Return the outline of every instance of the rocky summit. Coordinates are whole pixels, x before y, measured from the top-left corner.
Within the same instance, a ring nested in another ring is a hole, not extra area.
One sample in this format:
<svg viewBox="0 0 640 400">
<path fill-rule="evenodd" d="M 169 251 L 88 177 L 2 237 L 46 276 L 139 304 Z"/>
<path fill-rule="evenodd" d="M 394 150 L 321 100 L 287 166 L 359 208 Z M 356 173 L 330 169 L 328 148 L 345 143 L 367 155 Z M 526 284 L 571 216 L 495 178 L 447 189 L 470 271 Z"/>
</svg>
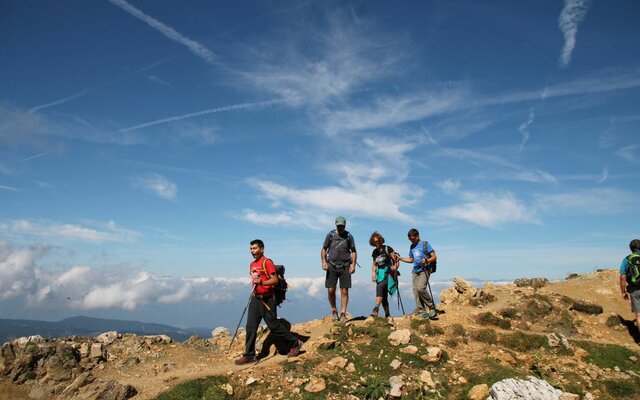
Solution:
<svg viewBox="0 0 640 400">
<path fill-rule="evenodd" d="M 268 331 L 261 329 L 257 348 L 266 347 L 258 364 L 236 366 L 232 361 L 243 352 L 244 330 L 240 332 L 230 347 L 232 333 L 224 328 L 215 329 L 209 338 L 193 337 L 179 344 L 162 335 L 142 336 L 105 332 L 95 337 L 68 337 L 51 340 L 36 336 L 18 338 L 2 345 L 0 361 L 0 399 L 304 399 L 527 399 L 640 399 L 640 357 L 637 332 L 629 306 L 619 295 L 617 270 L 600 270 L 586 275 L 573 274 L 561 281 L 549 281 L 543 278 L 521 278 L 510 284 L 474 287 L 459 276 L 440 296 L 436 320 L 407 316 L 380 318 L 352 316 L 347 322 L 332 322 L 330 317 L 292 325 L 292 331 L 305 342 L 299 357 L 287 358 L 277 346 L 269 346 Z"/>
</svg>

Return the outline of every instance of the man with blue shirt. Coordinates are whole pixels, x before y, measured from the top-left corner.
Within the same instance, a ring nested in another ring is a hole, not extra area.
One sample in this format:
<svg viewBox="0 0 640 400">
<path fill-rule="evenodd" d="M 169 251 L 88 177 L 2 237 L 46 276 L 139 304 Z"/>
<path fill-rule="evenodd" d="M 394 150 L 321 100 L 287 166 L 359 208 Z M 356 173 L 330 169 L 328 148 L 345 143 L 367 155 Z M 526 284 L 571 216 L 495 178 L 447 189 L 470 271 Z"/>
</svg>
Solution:
<svg viewBox="0 0 640 400">
<path fill-rule="evenodd" d="M 422 317 L 433 319 L 436 315 L 435 304 L 428 291 L 430 272 L 429 264 L 434 263 L 437 259 L 436 253 L 429 243 L 421 241 L 418 230 L 416 229 L 410 229 L 408 233 L 408 238 L 411 243 L 409 257 L 397 257 L 401 261 L 413 264 L 412 277 L 412 288 L 416 304 L 416 308 L 413 313 Z"/>
<path fill-rule="evenodd" d="M 633 239 L 629 245 L 631 253 L 623 259 L 620 268 L 620 287 L 622 294 L 622 296 L 625 301 L 631 299 L 631 308 L 636 317 L 636 326 L 640 331 L 640 283 L 630 281 L 628 278 L 628 269 L 632 267 L 629 263 L 633 263 L 637 265 L 638 259 L 640 256 L 640 239 Z"/>
</svg>

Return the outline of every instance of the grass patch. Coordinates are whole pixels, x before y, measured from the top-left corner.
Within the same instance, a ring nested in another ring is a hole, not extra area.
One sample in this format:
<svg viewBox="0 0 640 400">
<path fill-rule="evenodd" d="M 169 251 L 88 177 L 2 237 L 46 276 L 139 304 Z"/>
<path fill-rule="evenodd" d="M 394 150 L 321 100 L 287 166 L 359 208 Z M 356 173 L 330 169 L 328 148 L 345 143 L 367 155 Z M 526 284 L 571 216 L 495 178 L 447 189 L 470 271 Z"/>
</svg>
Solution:
<svg viewBox="0 0 640 400">
<path fill-rule="evenodd" d="M 622 324 L 621 318 L 617 315 L 612 315 L 608 317 L 606 321 L 606 325 L 609 327 L 614 327 L 618 326 Z"/>
<path fill-rule="evenodd" d="M 474 297 L 470 300 L 470 304 L 473 306 L 479 306 L 488 304 L 497 300 L 497 298 L 492 294 L 482 291 L 480 291 L 478 296 Z"/>
<path fill-rule="evenodd" d="M 514 332 L 516 333 L 501 335 L 499 339 L 498 343 L 507 348 L 521 352 L 525 352 L 541 348 L 541 347 L 548 348 L 548 342 L 546 337 L 542 335 L 529 334 L 525 334 L 521 332 Z"/>
<path fill-rule="evenodd" d="M 632 380 L 606 380 L 602 382 L 605 389 L 605 393 L 615 399 L 637 399 L 640 392 L 640 379 L 636 378 Z"/>
<path fill-rule="evenodd" d="M 481 368 L 481 373 L 472 372 L 464 375 L 467 379 L 467 383 L 461 387 L 454 398 L 461 400 L 466 400 L 470 389 L 479 384 L 486 384 L 490 386 L 501 380 L 509 378 L 520 378 L 525 376 L 522 373 L 509 367 L 504 366 L 494 359 L 486 358 L 479 361 Z"/>
<path fill-rule="evenodd" d="M 509 319 L 519 319 L 522 315 L 516 308 L 512 307 L 508 307 L 508 308 L 501 309 L 498 313 L 504 318 Z"/>
<path fill-rule="evenodd" d="M 230 399 L 244 399 L 248 398 L 250 394 L 250 390 L 236 385 L 234 387 L 234 395 L 231 397 L 223 386 L 228 383 L 228 378 L 221 376 L 213 376 L 184 382 L 157 396 L 154 400 L 207 400 Z"/>
<path fill-rule="evenodd" d="M 524 311 L 524 315 L 529 319 L 533 321 L 537 321 L 552 313 L 554 308 L 547 296 L 536 296 L 529 301 L 526 306 Z"/>
<path fill-rule="evenodd" d="M 566 280 L 574 279 L 580 276 L 580 275 L 576 273 L 572 273 L 568 275 L 567 276 L 565 279 Z"/>
<path fill-rule="evenodd" d="M 628 349 L 622 346 L 611 344 L 602 344 L 585 341 L 580 341 L 575 343 L 588 352 L 585 360 L 602 368 L 613 368 L 617 366 L 623 370 L 629 370 L 640 371 L 640 365 L 636 362 L 631 361 L 629 357 L 634 356 L 639 358 L 639 354 Z"/>
<path fill-rule="evenodd" d="M 496 344 L 498 338 L 497 334 L 495 330 L 490 328 L 482 329 L 472 333 L 471 335 L 472 339 L 481 342 L 489 344 Z"/>
<path fill-rule="evenodd" d="M 360 399 L 370 399 L 375 400 L 386 397 L 386 392 L 390 386 L 388 382 L 378 377 L 367 376 L 365 383 L 360 383 L 360 386 L 352 393 Z"/>
<path fill-rule="evenodd" d="M 463 325 L 461 324 L 454 324 L 450 327 L 452 328 L 452 333 L 454 336 L 461 337 L 465 337 L 467 333 Z"/>
<path fill-rule="evenodd" d="M 442 335 L 445 333 L 443 329 L 441 327 L 437 326 L 433 326 L 433 325 L 429 323 L 425 332 L 429 335 L 432 336 L 438 335 Z"/>
<path fill-rule="evenodd" d="M 595 304 L 588 303 L 584 302 L 576 301 L 572 304 L 571 309 L 583 313 L 594 315 L 602 314 L 603 310 L 602 306 Z"/>
<path fill-rule="evenodd" d="M 511 324 L 510 320 L 501 318 L 496 316 L 490 312 L 486 312 L 478 315 L 477 320 L 479 324 L 486 325 L 493 325 L 499 327 L 503 329 L 511 329 Z"/>
<path fill-rule="evenodd" d="M 541 288 L 547 285 L 549 279 L 545 278 L 539 277 L 537 278 L 520 278 L 515 280 L 514 283 L 515 283 L 517 287 L 531 287 L 535 289 Z"/>
<path fill-rule="evenodd" d="M 568 334 L 577 333 L 576 325 L 572 315 L 566 310 L 562 310 L 562 312 L 555 318 L 546 325 L 550 328 L 550 330 L 561 333 Z"/>
<path fill-rule="evenodd" d="M 445 345 L 451 348 L 455 348 L 457 347 L 459 343 L 457 339 L 453 338 L 449 339 L 446 339 L 445 341 Z"/>
</svg>

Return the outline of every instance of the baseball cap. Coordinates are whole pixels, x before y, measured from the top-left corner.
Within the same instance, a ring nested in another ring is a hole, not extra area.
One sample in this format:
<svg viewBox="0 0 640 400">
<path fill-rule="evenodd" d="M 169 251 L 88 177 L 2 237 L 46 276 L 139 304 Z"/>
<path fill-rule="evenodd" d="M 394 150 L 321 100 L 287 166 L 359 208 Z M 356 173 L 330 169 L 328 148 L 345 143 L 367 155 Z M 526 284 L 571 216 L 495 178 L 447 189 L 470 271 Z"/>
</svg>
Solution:
<svg viewBox="0 0 640 400">
<path fill-rule="evenodd" d="M 340 225 L 345 226 L 346 224 L 346 219 L 342 216 L 338 216 L 335 220 L 335 225 L 338 226 Z"/>
</svg>

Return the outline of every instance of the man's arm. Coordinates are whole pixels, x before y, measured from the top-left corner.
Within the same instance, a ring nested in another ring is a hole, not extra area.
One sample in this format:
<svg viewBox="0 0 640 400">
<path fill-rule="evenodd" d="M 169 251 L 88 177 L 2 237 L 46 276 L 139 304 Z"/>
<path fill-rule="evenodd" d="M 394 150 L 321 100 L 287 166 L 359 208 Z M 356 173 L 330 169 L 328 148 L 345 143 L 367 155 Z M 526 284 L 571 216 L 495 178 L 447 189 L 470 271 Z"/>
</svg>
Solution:
<svg viewBox="0 0 640 400">
<path fill-rule="evenodd" d="M 322 268 L 323 270 L 327 270 L 328 266 L 327 265 L 326 254 L 327 249 L 323 247 L 321 251 L 321 258 Z"/>
<path fill-rule="evenodd" d="M 350 272 L 352 275 L 355 271 L 355 269 L 357 262 L 357 253 L 355 248 L 353 248 L 351 252 L 351 256 L 352 262 L 350 268 Z"/>
<path fill-rule="evenodd" d="M 620 277 L 620 286 L 622 297 L 625 301 L 626 300 L 628 299 L 628 295 L 626 290 L 627 284 L 627 282 L 626 275 L 621 274 Z"/>
<path fill-rule="evenodd" d="M 259 286 L 275 286 L 278 281 L 278 277 L 276 271 L 275 266 L 272 261 L 268 259 L 265 263 L 265 269 L 267 273 L 270 277 L 268 279 L 264 280 L 258 275 L 257 279 L 254 278 L 253 283 Z"/>
<path fill-rule="evenodd" d="M 435 262 L 437 260 L 437 256 L 435 252 L 436 251 L 431 251 L 426 259 L 425 263 L 428 264 Z"/>
</svg>

